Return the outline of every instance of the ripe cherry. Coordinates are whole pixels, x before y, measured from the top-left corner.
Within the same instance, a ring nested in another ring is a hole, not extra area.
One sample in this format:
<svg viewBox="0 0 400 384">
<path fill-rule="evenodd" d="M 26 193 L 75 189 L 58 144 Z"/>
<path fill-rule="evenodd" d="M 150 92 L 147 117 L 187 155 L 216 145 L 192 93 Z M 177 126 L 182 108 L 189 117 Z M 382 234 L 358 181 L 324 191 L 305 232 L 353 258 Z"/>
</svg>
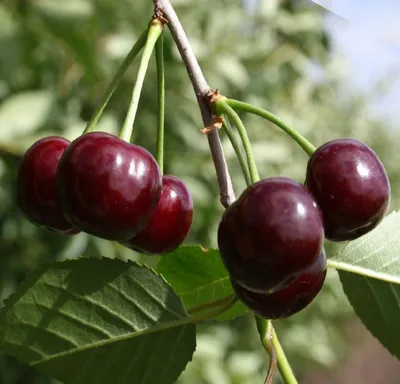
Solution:
<svg viewBox="0 0 400 384">
<path fill-rule="evenodd" d="M 137 145 L 128 143 L 111 134 L 100 132 L 92 132 L 81 136 L 72 142 L 60 160 L 56 180 L 59 199 L 64 214 L 71 222 L 89 234 L 111 240 L 121 241 L 130 239 L 147 225 L 151 215 L 157 206 L 161 193 L 162 180 L 156 160 L 147 150 Z"/>
<path fill-rule="evenodd" d="M 146 227 L 131 239 L 121 243 L 127 247 L 143 253 L 160 255 L 170 252 L 183 243 L 192 224 L 193 212 L 193 203 L 192 198 L 185 184 L 178 178 L 174 176 L 168 175 L 163 177 L 162 182 L 162 193 L 156 209 L 153 213 L 149 222 Z"/>
<path fill-rule="evenodd" d="M 272 320 L 286 318 L 299 312 L 308 306 L 314 299 L 320 291 L 325 280 L 326 274 L 326 266 L 327 264 L 325 251 L 323 249 L 321 253 L 313 264 L 297 275 L 293 281 L 283 288 L 273 293 L 267 294 L 256 293 L 248 290 L 241 286 L 231 278 L 231 283 L 234 290 L 239 299 L 252 311 L 261 317 Z"/>
<path fill-rule="evenodd" d="M 350 139 L 339 139 L 328 142 L 317 149 L 308 161 L 306 180 L 308 189 L 314 196 L 323 214 L 326 237 L 332 241 L 342 241 L 355 239 L 365 234 L 377 226 L 385 215 L 389 207 L 391 190 L 387 174 L 382 163 L 376 154 L 366 145 L 358 140 Z"/>
<path fill-rule="evenodd" d="M 62 155 L 70 142 L 64 138 L 55 136 L 51 136 L 40 139 L 30 147 L 23 157 L 19 167 L 17 178 L 17 198 L 19 206 L 25 217 L 32 223 L 63 234 L 68 235 L 79 233 L 79 229 L 73 226 L 64 216 L 57 202 L 56 187 L 55 183 L 57 166 Z"/>
<path fill-rule="evenodd" d="M 218 243 L 222 259 L 230 275 L 241 285 L 252 291 L 263 293 L 274 291 L 285 285 L 298 272 L 312 264 L 318 257 L 322 248 L 324 237 L 322 221 L 322 215 L 312 195 L 299 183 L 285 177 L 274 177 L 259 181 L 246 189 L 237 201 L 227 208 L 220 223 L 218 231 Z"/>
</svg>

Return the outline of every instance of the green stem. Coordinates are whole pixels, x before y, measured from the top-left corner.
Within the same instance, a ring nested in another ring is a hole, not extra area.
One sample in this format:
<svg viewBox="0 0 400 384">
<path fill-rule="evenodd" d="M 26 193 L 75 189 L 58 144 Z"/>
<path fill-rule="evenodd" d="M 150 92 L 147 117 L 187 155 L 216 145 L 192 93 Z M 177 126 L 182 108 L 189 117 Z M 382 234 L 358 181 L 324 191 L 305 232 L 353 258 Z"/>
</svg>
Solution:
<svg viewBox="0 0 400 384">
<path fill-rule="evenodd" d="M 153 22 L 148 31 L 147 39 L 144 48 L 137 77 L 134 87 L 131 101 L 126 118 L 119 136 L 122 139 L 128 142 L 130 142 L 132 134 L 133 128 L 134 123 L 142 89 L 144 80 L 148 67 L 149 62 L 155 45 L 157 40 L 161 34 L 163 30 L 161 23 L 157 21 L 158 22 Z"/>
<path fill-rule="evenodd" d="M 270 121 L 279 127 L 296 141 L 306 153 L 310 156 L 315 152 L 316 148 L 305 138 L 295 130 L 283 122 L 275 115 L 261 108 L 256 107 L 250 104 L 236 100 L 228 99 L 224 101 L 231 107 L 236 110 L 239 110 L 254 114 L 264 118 Z"/>
<path fill-rule="evenodd" d="M 156 44 L 156 60 L 157 72 L 158 94 L 158 117 L 157 140 L 157 153 L 156 157 L 160 170 L 161 174 L 163 174 L 164 164 L 164 133 L 165 111 L 165 74 L 164 69 L 163 46 L 163 35 L 161 35 Z"/>
<path fill-rule="evenodd" d="M 283 349 L 280 343 L 275 331 L 271 325 L 272 329 L 271 330 L 272 344 L 276 352 L 278 368 L 285 383 L 286 384 L 298 384 L 297 380 L 294 375 L 291 367 L 287 359 Z"/>
<path fill-rule="evenodd" d="M 242 141 L 244 149 L 246 154 L 250 175 L 252 183 L 254 183 L 260 180 L 253 154 L 250 141 L 248 137 L 246 129 L 242 121 L 239 116 L 224 100 L 220 99 L 215 104 L 218 115 L 223 114 L 227 115 L 233 122 L 236 126 Z"/>
<path fill-rule="evenodd" d="M 258 330 L 259 334 L 264 347 L 271 356 L 271 360 L 275 359 L 277 363 L 280 372 L 285 384 L 298 384 L 297 380 L 295 377 L 281 345 L 274 329 L 271 320 L 265 320 L 255 315 Z M 268 383 L 268 379 L 272 375 L 268 374 L 267 378 L 266 383 Z M 271 371 L 271 363 L 270 365 L 269 373 Z"/>
<path fill-rule="evenodd" d="M 277 358 L 275 350 L 272 344 L 272 335 L 273 329 L 271 320 L 266 320 L 260 317 L 256 316 L 255 315 L 258 332 L 260 336 L 261 341 L 265 349 L 269 353 L 270 359 L 267 376 L 264 384 L 271 384 L 275 375 L 277 363 Z"/>
<path fill-rule="evenodd" d="M 220 307 L 220 306 L 230 302 L 232 300 L 232 296 L 228 296 L 221 299 L 213 300 L 200 305 L 189 308 L 187 311 L 190 315 L 194 315 L 196 313 L 203 312 L 203 311 L 211 309 Z"/>
<path fill-rule="evenodd" d="M 251 180 L 248 166 L 246 160 L 245 156 L 244 156 L 240 147 L 240 144 L 230 124 L 229 120 L 225 118 L 223 124 L 224 130 L 228 137 L 236 154 L 236 155 L 241 167 L 246 183 L 248 186 L 251 184 Z"/>
<path fill-rule="evenodd" d="M 147 30 L 143 32 L 128 54 L 124 60 L 121 64 L 108 87 L 104 96 L 88 124 L 87 125 L 83 133 L 87 133 L 93 131 L 103 112 L 118 85 L 122 79 L 126 71 L 133 60 L 138 54 L 146 43 L 147 34 Z"/>
</svg>

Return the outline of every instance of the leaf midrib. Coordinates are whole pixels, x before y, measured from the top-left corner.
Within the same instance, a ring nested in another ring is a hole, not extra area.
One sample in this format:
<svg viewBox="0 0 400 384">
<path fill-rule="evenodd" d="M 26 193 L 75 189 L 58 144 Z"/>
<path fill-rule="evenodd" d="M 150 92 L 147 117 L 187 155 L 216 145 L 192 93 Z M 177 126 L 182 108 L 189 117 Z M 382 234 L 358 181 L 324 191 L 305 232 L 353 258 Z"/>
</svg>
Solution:
<svg viewBox="0 0 400 384">
<path fill-rule="evenodd" d="M 225 283 L 230 278 L 227 276 L 225 276 L 218 279 L 204 285 L 198 287 L 194 289 L 184 292 L 179 292 L 179 293 L 181 296 L 191 294 L 201 290 L 204 289 L 208 288 L 216 284 L 221 282 Z"/>
<path fill-rule="evenodd" d="M 352 273 L 359 275 L 376 279 L 384 281 L 389 283 L 396 284 L 400 284 L 400 277 L 399 277 L 382 272 L 375 271 L 369 268 L 359 266 L 339 261 L 337 261 L 333 258 L 334 259 L 328 259 L 328 267 Z"/>
<path fill-rule="evenodd" d="M 131 333 L 115 337 L 111 339 L 100 340 L 100 341 L 88 344 L 84 346 L 55 354 L 40 360 L 29 363 L 32 366 L 37 366 L 59 358 L 62 358 L 79 352 L 83 352 L 90 349 L 102 347 L 116 343 L 133 339 L 140 336 L 174 328 L 191 324 L 194 320 L 190 317 L 186 317 L 181 319 L 175 320 L 165 323 L 159 324 L 153 327 L 148 328 Z"/>
</svg>

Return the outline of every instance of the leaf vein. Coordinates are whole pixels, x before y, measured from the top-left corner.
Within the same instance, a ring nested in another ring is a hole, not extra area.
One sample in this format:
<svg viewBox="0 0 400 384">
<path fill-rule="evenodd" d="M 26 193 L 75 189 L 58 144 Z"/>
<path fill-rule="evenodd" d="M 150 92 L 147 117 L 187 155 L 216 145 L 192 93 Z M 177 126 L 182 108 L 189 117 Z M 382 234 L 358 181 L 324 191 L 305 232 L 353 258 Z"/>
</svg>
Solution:
<svg viewBox="0 0 400 384">
<path fill-rule="evenodd" d="M 71 345 L 73 349 L 79 347 L 79 344 L 78 344 L 67 336 L 57 332 L 49 328 L 41 327 L 37 325 L 20 320 L 18 325 L 22 325 L 28 328 L 32 328 L 36 330 L 40 330 L 50 335 L 54 336 Z"/>
<path fill-rule="evenodd" d="M 181 296 L 189 294 L 194 293 L 199 290 L 202 290 L 220 282 L 221 282 L 224 284 L 229 278 L 228 276 L 224 276 L 224 277 L 218 279 L 206 284 L 191 290 L 179 293 Z"/>
<path fill-rule="evenodd" d="M 44 282 L 44 286 L 63 291 L 66 294 L 72 297 L 77 300 L 85 301 L 93 306 L 102 310 L 110 315 L 116 319 L 124 323 L 134 330 L 135 330 L 135 325 L 129 321 L 129 320 L 124 317 L 123 317 L 113 310 L 99 302 L 95 300 L 91 299 L 87 296 L 82 296 L 74 294 L 74 293 L 62 286 L 56 286 L 52 285 L 47 282 Z"/>
<path fill-rule="evenodd" d="M 136 308 L 147 318 L 153 323 L 157 323 L 158 319 L 152 316 L 151 315 L 151 314 L 142 307 L 140 303 L 134 300 L 121 290 L 120 290 L 115 286 L 113 284 L 109 284 L 110 289 L 111 288 L 121 296 L 130 304 Z M 133 330 L 137 331 L 138 329 L 136 328 Z"/>
<path fill-rule="evenodd" d="M 143 286 L 140 285 L 136 280 L 131 277 L 130 280 L 137 287 L 141 290 L 145 292 L 149 297 L 153 299 L 154 302 L 158 304 L 161 308 L 173 315 L 175 316 L 173 317 L 180 319 L 182 316 L 183 315 L 176 312 L 168 307 L 161 301 L 160 301 L 158 297 L 153 294 L 153 293 Z"/>
<path fill-rule="evenodd" d="M 368 278 L 364 277 L 363 278 L 367 286 L 371 292 L 373 298 L 376 303 L 377 307 L 378 307 L 379 311 L 378 311 L 386 327 L 390 326 L 389 325 L 385 315 L 384 316 L 384 311 L 382 307 L 379 299 L 374 288 L 371 284 Z"/>
<path fill-rule="evenodd" d="M 94 323 L 88 322 L 79 317 L 77 317 L 71 313 L 63 311 L 59 309 L 55 309 L 44 304 L 36 301 L 35 305 L 36 305 L 50 311 L 54 312 L 63 316 L 75 322 L 84 327 L 90 328 L 103 336 L 106 336 L 107 338 L 111 338 L 114 336 L 109 333 L 109 332 L 102 328 L 95 325 Z"/>
</svg>

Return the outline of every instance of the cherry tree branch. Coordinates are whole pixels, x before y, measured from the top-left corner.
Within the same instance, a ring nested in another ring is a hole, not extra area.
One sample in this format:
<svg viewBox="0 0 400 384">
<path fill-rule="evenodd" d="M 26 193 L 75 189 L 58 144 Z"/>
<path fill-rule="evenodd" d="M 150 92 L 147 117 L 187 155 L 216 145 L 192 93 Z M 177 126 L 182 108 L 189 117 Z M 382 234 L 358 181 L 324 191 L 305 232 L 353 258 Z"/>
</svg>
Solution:
<svg viewBox="0 0 400 384">
<path fill-rule="evenodd" d="M 204 76 L 183 28 L 169 0 L 153 0 L 156 12 L 161 14 L 168 22 L 168 26 L 185 65 L 193 87 L 202 116 L 204 126 L 209 126 L 212 121 L 212 114 L 209 106 L 208 97 L 212 91 L 207 82 Z M 220 194 L 220 201 L 225 208 L 235 201 L 235 196 L 225 157 L 223 151 L 222 144 L 217 129 L 213 129 L 207 136 L 212 157 L 216 171 Z"/>
</svg>

